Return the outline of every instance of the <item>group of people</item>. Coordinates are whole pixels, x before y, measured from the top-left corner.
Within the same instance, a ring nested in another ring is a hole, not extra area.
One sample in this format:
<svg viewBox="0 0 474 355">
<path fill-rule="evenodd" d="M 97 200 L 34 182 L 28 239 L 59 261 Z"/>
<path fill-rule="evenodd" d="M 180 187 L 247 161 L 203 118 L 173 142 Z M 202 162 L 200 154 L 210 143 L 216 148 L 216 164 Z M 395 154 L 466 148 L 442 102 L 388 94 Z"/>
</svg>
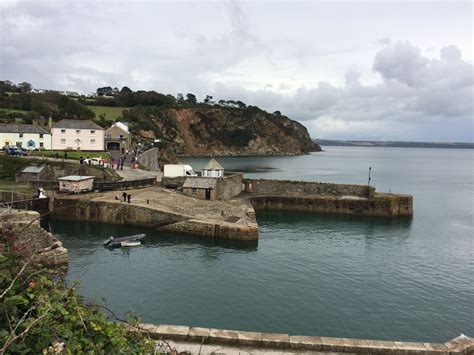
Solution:
<svg viewBox="0 0 474 355">
<path fill-rule="evenodd" d="M 126 202 L 131 203 L 131 194 L 127 194 L 127 192 L 123 192 L 122 195 L 123 202 Z M 119 200 L 119 196 L 117 194 L 115 197 L 115 200 Z"/>
</svg>

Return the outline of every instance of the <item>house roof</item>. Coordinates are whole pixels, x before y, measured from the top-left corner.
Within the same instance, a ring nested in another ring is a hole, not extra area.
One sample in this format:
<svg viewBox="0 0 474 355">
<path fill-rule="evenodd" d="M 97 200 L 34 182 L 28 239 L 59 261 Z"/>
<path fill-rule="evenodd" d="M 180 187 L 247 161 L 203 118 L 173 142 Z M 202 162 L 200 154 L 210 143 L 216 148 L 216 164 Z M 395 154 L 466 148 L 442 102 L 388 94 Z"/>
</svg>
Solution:
<svg viewBox="0 0 474 355">
<path fill-rule="evenodd" d="M 49 131 L 45 128 L 38 125 L 24 124 L 0 124 L 0 133 L 30 133 L 45 134 L 49 134 Z"/>
<path fill-rule="evenodd" d="M 85 129 L 103 130 L 103 128 L 97 124 L 90 120 L 65 119 L 53 124 L 53 128 Z"/>
<path fill-rule="evenodd" d="M 93 176 L 87 176 L 69 175 L 71 176 L 66 176 L 58 178 L 57 180 L 66 181 L 80 181 L 92 179 L 95 177 Z"/>
<path fill-rule="evenodd" d="M 23 169 L 22 172 L 23 173 L 37 173 L 41 172 L 44 168 L 45 166 L 43 165 L 41 166 L 29 166 Z"/>
<path fill-rule="evenodd" d="M 183 184 L 183 188 L 189 188 L 210 189 L 214 189 L 216 185 L 217 179 L 213 178 L 199 177 L 194 177 L 192 178 L 187 178 Z"/>
<path fill-rule="evenodd" d="M 204 168 L 204 170 L 224 170 L 223 166 L 218 163 L 214 158 L 211 158 L 207 164 Z"/>
</svg>

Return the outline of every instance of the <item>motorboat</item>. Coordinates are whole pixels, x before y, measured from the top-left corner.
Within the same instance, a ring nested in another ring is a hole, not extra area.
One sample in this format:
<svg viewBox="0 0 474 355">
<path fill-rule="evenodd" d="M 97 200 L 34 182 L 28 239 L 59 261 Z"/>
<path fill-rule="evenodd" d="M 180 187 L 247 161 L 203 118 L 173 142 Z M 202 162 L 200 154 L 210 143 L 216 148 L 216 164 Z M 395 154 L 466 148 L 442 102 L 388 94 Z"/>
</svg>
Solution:
<svg viewBox="0 0 474 355">
<path fill-rule="evenodd" d="M 112 236 L 103 242 L 103 245 L 111 248 L 116 247 L 128 247 L 139 246 L 146 235 L 144 234 L 135 234 L 137 235 L 133 235 L 125 237 L 116 238 Z"/>
</svg>

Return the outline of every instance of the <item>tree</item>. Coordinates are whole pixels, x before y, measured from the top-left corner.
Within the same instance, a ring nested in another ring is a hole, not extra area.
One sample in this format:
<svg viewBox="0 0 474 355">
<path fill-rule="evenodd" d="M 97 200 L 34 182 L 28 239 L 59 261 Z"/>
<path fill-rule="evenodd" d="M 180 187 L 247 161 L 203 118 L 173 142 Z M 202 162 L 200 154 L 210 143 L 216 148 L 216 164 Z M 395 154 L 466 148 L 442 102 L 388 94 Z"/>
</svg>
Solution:
<svg viewBox="0 0 474 355">
<path fill-rule="evenodd" d="M 236 101 L 235 103 L 239 108 L 243 109 L 247 107 L 247 105 L 241 101 Z"/>
<path fill-rule="evenodd" d="M 278 111 L 273 112 L 274 115 L 276 115 L 280 116 L 281 114 L 281 112 L 277 110 Z"/>
<path fill-rule="evenodd" d="M 186 101 L 188 104 L 195 105 L 197 104 L 197 99 L 195 95 L 191 93 L 187 93 L 186 96 Z"/>
<path fill-rule="evenodd" d="M 202 101 L 206 104 L 212 104 L 213 102 L 212 103 L 213 96 L 209 95 L 206 95 L 205 99 Z"/>
<path fill-rule="evenodd" d="M 97 91 L 98 96 L 112 96 L 113 91 L 112 87 L 108 86 L 106 87 L 98 88 Z"/>
<path fill-rule="evenodd" d="M 132 91 L 129 87 L 125 86 L 120 90 L 120 93 L 132 93 Z"/>
<path fill-rule="evenodd" d="M 32 88 L 32 85 L 30 83 L 26 82 L 23 82 L 18 84 L 18 88 L 24 93 L 28 93 L 31 92 Z"/>
</svg>

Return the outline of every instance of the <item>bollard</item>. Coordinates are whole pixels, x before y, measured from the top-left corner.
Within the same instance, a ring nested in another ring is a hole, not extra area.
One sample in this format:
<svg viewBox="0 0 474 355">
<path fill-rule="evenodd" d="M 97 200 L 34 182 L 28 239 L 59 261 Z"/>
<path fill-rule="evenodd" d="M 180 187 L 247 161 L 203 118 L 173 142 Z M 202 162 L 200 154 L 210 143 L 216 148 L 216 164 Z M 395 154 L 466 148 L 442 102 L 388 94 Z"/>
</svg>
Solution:
<svg viewBox="0 0 474 355">
<path fill-rule="evenodd" d="M 147 199 L 147 204 L 149 204 L 149 199 Z"/>
</svg>

